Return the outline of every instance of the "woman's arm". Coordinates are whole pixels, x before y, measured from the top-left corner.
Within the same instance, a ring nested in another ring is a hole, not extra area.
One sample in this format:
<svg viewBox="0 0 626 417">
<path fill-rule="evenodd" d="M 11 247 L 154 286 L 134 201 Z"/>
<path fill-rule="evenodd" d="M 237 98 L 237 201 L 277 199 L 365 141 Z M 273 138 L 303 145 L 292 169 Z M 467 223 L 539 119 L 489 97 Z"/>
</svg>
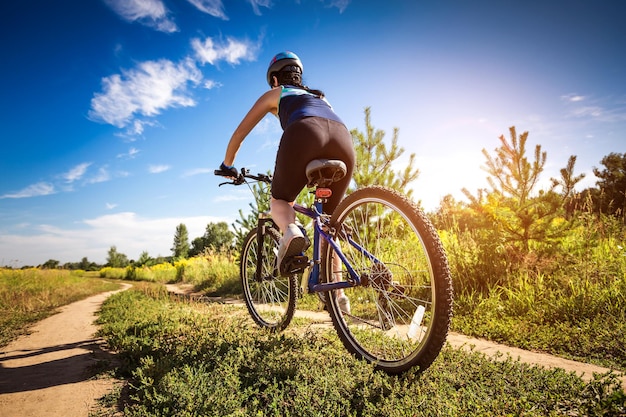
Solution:
<svg viewBox="0 0 626 417">
<path fill-rule="evenodd" d="M 267 113 L 277 114 L 281 92 L 281 88 L 273 88 L 261 96 L 256 102 L 243 119 L 232 135 L 227 147 L 224 160 L 224 164 L 228 166 L 232 166 L 234 162 L 237 153 L 244 139 L 259 122 L 264 118 Z"/>
</svg>

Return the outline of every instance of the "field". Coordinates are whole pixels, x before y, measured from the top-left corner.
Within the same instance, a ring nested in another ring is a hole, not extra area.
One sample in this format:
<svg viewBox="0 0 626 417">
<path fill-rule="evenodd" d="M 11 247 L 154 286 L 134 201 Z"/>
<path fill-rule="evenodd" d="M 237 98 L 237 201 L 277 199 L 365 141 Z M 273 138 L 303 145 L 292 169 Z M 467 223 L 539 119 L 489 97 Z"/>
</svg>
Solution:
<svg viewBox="0 0 626 417">
<path fill-rule="evenodd" d="M 547 416 L 626 416 L 626 396 L 614 375 L 600 375 L 590 383 L 561 370 L 546 370 L 512 360 L 496 361 L 475 352 L 469 353 L 447 346 L 432 366 L 425 373 L 412 372 L 396 378 L 374 371 L 371 366 L 353 359 L 341 345 L 332 329 L 313 329 L 310 319 L 296 319 L 284 334 L 272 335 L 255 328 L 243 308 L 219 304 L 199 304 L 174 298 L 165 291 L 165 282 L 186 282 L 207 295 L 239 297 L 237 258 L 226 253 L 147 267 L 105 268 L 94 276 L 59 270 L 0 270 L 0 304 L 2 315 L 2 341 L 4 345 L 28 326 L 63 305 L 91 294 L 118 288 L 117 280 L 131 280 L 136 288 L 111 297 L 103 307 L 99 321 L 102 335 L 121 360 L 121 365 L 113 370 L 116 377 L 127 381 L 123 388 L 107 397 L 99 416 L 115 416 L 121 403 L 127 416 L 257 415 L 427 416 L 504 415 Z M 488 280 L 491 272 L 479 258 L 495 259 L 466 244 L 455 247 L 453 239 L 468 239 L 462 233 L 451 236 L 441 235 L 450 257 L 457 290 L 453 330 L 532 350 L 542 351 L 626 371 L 626 314 L 622 306 L 626 305 L 626 261 L 620 239 L 606 239 L 588 246 L 587 253 L 578 249 L 586 241 L 573 238 L 564 251 L 578 257 L 544 274 L 530 268 L 508 271 L 504 281 L 488 284 L 488 290 L 479 290 L 478 279 Z M 298 307 L 316 309 L 316 300 L 312 297 L 300 301 Z M 553 259 L 563 260 L 557 252 Z"/>
<path fill-rule="evenodd" d="M 24 333 L 29 325 L 50 315 L 59 307 L 97 293 L 119 289 L 119 283 L 98 280 L 86 277 L 82 271 L 49 270 L 30 269 L 24 270 L 0 269 L 0 346 L 4 346 L 20 334 Z"/>
</svg>

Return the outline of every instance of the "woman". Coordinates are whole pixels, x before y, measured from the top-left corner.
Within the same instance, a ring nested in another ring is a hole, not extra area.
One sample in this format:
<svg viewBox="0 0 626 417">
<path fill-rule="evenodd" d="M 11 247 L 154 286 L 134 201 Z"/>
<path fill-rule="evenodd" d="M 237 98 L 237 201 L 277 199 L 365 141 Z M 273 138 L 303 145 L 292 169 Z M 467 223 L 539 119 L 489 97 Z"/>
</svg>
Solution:
<svg viewBox="0 0 626 417">
<path fill-rule="evenodd" d="M 225 158 L 219 169 L 236 177 L 238 172 L 233 166 L 236 155 L 244 139 L 268 112 L 279 117 L 283 133 L 277 153 L 271 190 L 270 210 L 272 218 L 283 234 L 279 244 L 278 263 L 282 271 L 284 259 L 300 254 L 306 248 L 308 241 L 296 223 L 295 211 L 292 206 L 298 194 L 307 184 L 305 169 L 307 164 L 314 159 L 339 159 L 345 162 L 348 171 L 345 177 L 331 186 L 332 196 L 324 207 L 328 213 L 332 213 L 343 197 L 350 182 L 355 162 L 355 155 L 351 135 L 341 120 L 334 112 L 321 91 L 310 89 L 302 84 L 303 65 L 295 53 L 287 51 L 278 54 L 271 60 L 267 73 L 267 81 L 271 89 L 260 97 L 247 114 L 234 132 L 227 147 Z"/>
</svg>

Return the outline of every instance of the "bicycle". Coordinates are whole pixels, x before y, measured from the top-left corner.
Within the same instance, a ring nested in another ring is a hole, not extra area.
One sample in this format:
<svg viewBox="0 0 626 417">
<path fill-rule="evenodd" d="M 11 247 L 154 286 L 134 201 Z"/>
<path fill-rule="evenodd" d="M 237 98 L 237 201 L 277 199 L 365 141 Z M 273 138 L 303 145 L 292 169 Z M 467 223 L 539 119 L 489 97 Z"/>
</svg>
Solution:
<svg viewBox="0 0 626 417">
<path fill-rule="evenodd" d="M 308 187 L 314 189 L 314 202 L 310 208 L 294 203 L 294 210 L 313 221 L 313 252 L 311 260 L 304 254 L 290 258 L 284 271 L 279 271 L 275 260 L 281 234 L 268 213 L 259 213 L 257 226 L 244 239 L 240 262 L 240 272 L 246 306 L 253 320 L 260 326 L 273 331 L 282 331 L 288 326 L 295 312 L 297 297 L 303 292 L 316 293 L 324 301 L 334 327 L 345 348 L 356 357 L 374 364 L 376 368 L 391 374 L 399 374 L 417 365 L 422 372 L 431 365 L 445 344 L 452 315 L 453 287 L 446 255 L 436 231 L 421 209 L 403 195 L 388 188 L 377 186 L 361 188 L 346 196 L 331 215 L 323 213 L 323 204 L 332 193 L 328 186 L 345 175 L 345 163 L 337 160 L 313 160 L 307 167 Z M 263 174 L 252 175 L 243 167 L 237 178 L 219 185 L 234 184 L 271 183 L 271 176 Z M 298 289 L 298 274 L 302 274 L 302 287 Z M 350 301 L 347 308 L 343 294 Z M 226 175 L 218 170 L 215 175 Z"/>
</svg>

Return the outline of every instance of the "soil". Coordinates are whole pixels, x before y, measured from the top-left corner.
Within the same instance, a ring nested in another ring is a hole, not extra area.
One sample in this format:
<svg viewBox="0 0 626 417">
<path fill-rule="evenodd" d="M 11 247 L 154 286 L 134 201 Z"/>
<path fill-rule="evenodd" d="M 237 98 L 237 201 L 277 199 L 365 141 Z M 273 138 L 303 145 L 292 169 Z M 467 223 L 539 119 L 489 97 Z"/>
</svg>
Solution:
<svg viewBox="0 0 626 417">
<path fill-rule="evenodd" d="M 114 355 L 104 349 L 104 341 L 94 337 L 97 329 L 94 323 L 95 315 L 103 301 L 114 292 L 108 292 L 62 307 L 59 312 L 33 326 L 30 334 L 19 338 L 0 351 L 0 417 L 87 417 L 97 406 L 98 400 L 115 389 L 116 380 L 109 377 L 93 377 L 103 365 L 114 361 Z M 570 372 L 574 372 L 586 380 L 592 379 L 594 373 L 607 373 L 608 369 L 588 364 L 576 362 L 537 352 L 531 352 L 457 334 L 452 332 L 447 339 L 451 346 L 481 352 L 487 355 L 506 359 L 508 355 L 523 362 L 550 368 L 558 367 Z M 191 295 L 188 287 L 167 286 L 169 290 L 180 294 Z M 323 324 L 330 319 L 326 314 L 313 313 Z M 621 375 L 622 386 L 626 391 L 626 376 Z"/>
<path fill-rule="evenodd" d="M 97 405 L 97 400 L 114 389 L 115 379 L 106 377 L 94 377 L 102 367 L 113 360 L 113 355 L 103 348 L 103 340 L 94 337 L 97 329 L 94 323 L 96 313 L 105 299 L 117 291 L 97 295 L 61 308 L 58 313 L 39 322 L 30 329 L 30 334 L 18 338 L 0 351 L 0 416 L 7 417 L 87 417 L 92 409 Z"/>
</svg>

